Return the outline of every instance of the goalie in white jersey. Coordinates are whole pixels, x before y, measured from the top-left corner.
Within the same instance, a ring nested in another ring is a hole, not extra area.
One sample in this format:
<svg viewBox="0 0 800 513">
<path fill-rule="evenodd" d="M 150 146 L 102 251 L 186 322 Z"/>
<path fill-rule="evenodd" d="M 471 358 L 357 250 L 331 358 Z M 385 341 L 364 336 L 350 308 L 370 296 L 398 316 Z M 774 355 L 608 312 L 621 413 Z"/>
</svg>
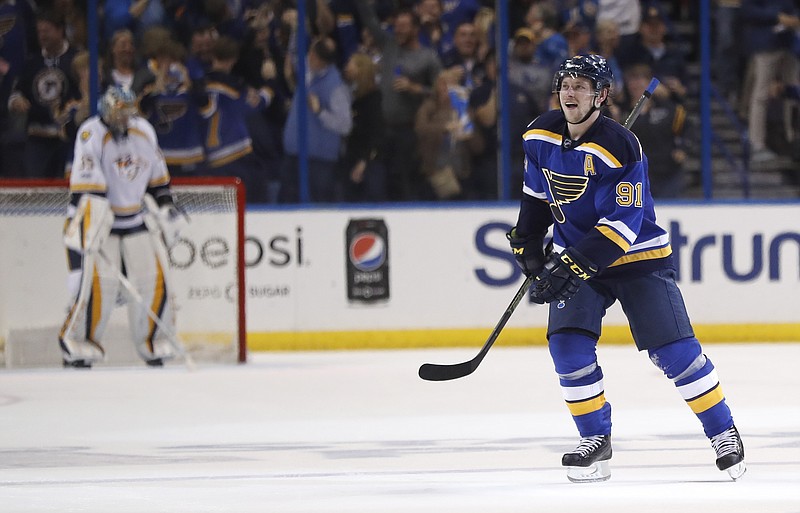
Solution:
<svg viewBox="0 0 800 513">
<path fill-rule="evenodd" d="M 112 85 L 99 101 L 99 115 L 91 117 L 80 126 L 76 140 L 70 184 L 71 199 L 65 236 L 70 266 L 69 287 L 74 299 L 59 336 L 64 365 L 74 367 L 90 367 L 105 356 L 102 340 L 108 321 L 116 305 L 124 301 L 127 305 L 131 333 L 137 352 L 148 365 L 159 366 L 177 354 L 174 339 L 174 309 L 167 285 L 168 262 L 165 248 L 171 245 L 184 218 L 175 207 L 169 186 L 170 177 L 152 126 L 136 114 L 136 97 L 129 91 Z M 150 209 L 145 208 L 147 194 L 151 196 Z"/>
</svg>

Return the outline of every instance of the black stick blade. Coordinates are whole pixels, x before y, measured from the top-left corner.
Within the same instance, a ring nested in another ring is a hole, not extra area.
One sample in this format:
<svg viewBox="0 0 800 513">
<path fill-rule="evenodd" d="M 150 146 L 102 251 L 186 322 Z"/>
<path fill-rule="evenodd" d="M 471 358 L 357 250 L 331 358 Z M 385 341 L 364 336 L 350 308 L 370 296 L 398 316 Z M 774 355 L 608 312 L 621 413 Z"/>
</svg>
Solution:
<svg viewBox="0 0 800 513">
<path fill-rule="evenodd" d="M 477 367 L 473 359 L 466 362 L 455 364 L 436 364 L 426 363 L 421 366 L 418 373 L 420 378 L 427 381 L 445 381 L 457 379 L 471 374 Z"/>
<path fill-rule="evenodd" d="M 421 366 L 418 373 L 423 380 L 432 381 L 444 381 L 456 379 L 466 376 L 475 371 L 492 346 L 519 303 L 529 288 L 535 277 L 529 275 L 524 281 L 510 304 L 482 347 L 478 354 L 472 359 L 463 363 L 453 364 L 434 364 L 426 363 Z"/>
</svg>

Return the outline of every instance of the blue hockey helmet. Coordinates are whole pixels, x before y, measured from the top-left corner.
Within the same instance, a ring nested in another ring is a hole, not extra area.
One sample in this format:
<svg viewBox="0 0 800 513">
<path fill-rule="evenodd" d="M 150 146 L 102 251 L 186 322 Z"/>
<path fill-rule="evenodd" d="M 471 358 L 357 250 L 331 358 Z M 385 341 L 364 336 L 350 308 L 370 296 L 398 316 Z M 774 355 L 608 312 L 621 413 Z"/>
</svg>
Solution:
<svg viewBox="0 0 800 513">
<path fill-rule="evenodd" d="M 553 79 L 552 88 L 552 93 L 557 93 L 560 89 L 563 78 L 568 76 L 573 78 L 582 77 L 589 79 L 594 84 L 595 95 L 598 96 L 603 88 L 611 88 L 614 79 L 612 71 L 605 58 L 599 55 L 592 54 L 590 55 L 579 55 L 566 59 L 560 66 Z"/>
<path fill-rule="evenodd" d="M 122 133 L 126 131 L 128 127 L 128 120 L 137 113 L 137 102 L 136 97 L 133 92 L 129 89 L 114 85 L 109 87 L 100 99 L 98 103 L 98 111 L 101 118 L 109 127 L 115 133 Z"/>
</svg>

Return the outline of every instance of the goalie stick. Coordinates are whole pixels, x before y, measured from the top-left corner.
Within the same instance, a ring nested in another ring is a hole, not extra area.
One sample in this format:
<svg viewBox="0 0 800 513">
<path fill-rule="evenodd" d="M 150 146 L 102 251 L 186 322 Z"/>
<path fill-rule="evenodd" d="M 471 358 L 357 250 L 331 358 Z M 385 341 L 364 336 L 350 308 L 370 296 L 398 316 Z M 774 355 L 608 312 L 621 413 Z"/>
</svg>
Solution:
<svg viewBox="0 0 800 513">
<path fill-rule="evenodd" d="M 441 364 L 425 363 L 419 369 L 418 373 L 420 378 L 429 381 L 446 381 L 464 377 L 475 371 L 490 349 L 522 299 L 530 287 L 535 277 L 527 276 L 486 341 L 476 356 L 470 360 L 454 364 Z M 645 103 L 651 96 L 660 82 L 657 78 L 653 78 L 647 88 L 638 100 L 630 114 L 624 122 L 625 128 L 630 128 L 638 117 Z"/>
</svg>

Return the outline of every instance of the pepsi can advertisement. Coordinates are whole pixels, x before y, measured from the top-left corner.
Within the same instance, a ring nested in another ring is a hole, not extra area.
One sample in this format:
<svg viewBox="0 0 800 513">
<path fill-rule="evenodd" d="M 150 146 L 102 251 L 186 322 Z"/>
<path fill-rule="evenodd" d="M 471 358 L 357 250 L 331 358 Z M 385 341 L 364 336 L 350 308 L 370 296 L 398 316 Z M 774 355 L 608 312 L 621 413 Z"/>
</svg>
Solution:
<svg viewBox="0 0 800 513">
<path fill-rule="evenodd" d="M 347 300 L 368 303 L 389 300 L 389 251 L 387 226 L 383 219 L 350 219 L 346 231 Z"/>
</svg>

